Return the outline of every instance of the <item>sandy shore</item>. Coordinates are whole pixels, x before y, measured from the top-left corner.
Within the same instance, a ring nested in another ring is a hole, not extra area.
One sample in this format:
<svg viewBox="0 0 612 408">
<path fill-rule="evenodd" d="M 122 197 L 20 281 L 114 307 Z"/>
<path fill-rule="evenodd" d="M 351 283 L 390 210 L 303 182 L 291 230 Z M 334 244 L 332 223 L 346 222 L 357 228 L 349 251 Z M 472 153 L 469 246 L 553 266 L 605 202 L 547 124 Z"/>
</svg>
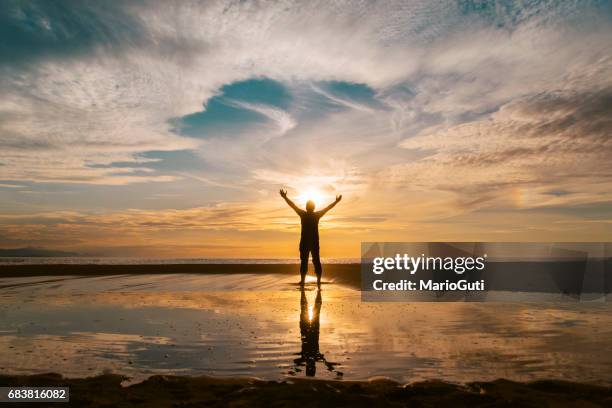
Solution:
<svg viewBox="0 0 612 408">
<path fill-rule="evenodd" d="M 487 291 L 535 292 L 573 295 L 577 300 L 583 291 L 591 293 L 591 297 L 601 297 L 612 292 L 612 258 L 603 263 L 595 260 L 589 268 L 578 262 L 488 262 L 488 269 L 477 275 L 466 277 L 472 281 L 486 282 Z M 288 274 L 299 277 L 299 264 L 263 263 L 187 263 L 165 264 L 59 264 L 0 264 L 0 277 L 65 276 L 96 276 L 162 274 Z M 344 264 L 331 263 L 323 265 L 323 279 L 361 289 L 361 265 L 357 263 Z M 388 271 L 385 279 L 391 283 L 405 278 L 404 271 L 396 271 L 392 278 Z M 588 270 L 603 270 L 606 275 L 595 280 L 584 273 Z M 433 279 L 426 271 L 418 275 L 423 279 Z M 600 282 L 593 286 L 583 287 L 584 282 Z M 369 280 L 363 283 L 368 287 L 372 286 Z M 380 278 L 375 275 L 369 275 L 372 280 Z M 313 274 L 312 265 L 309 265 L 309 274 Z M 449 278 L 453 279 L 458 275 L 452 274 Z"/>
<path fill-rule="evenodd" d="M 490 382 L 477 382 L 459 385 L 436 381 L 420 382 L 404 385 L 385 379 L 358 382 L 354 381 L 331 381 L 300 379 L 278 382 L 244 378 L 233 378 L 227 379 L 208 377 L 153 376 L 143 382 L 126 387 L 121 386 L 124 376 L 108 375 L 77 379 L 66 379 L 56 373 L 27 376 L 0 376 L 0 385 L 5 386 L 69 386 L 71 406 L 114 407 L 148 406 L 153 407 L 180 406 L 275 406 L 301 407 L 310 406 L 349 406 L 353 407 L 404 406 L 433 407 L 441 406 L 464 407 L 522 406 L 533 407 L 575 407 L 612 406 L 612 388 L 557 381 L 542 381 L 523 383 L 501 380 Z"/>
<path fill-rule="evenodd" d="M 0 277 L 64 276 L 68 275 L 79 276 L 137 275 L 148 274 L 167 274 L 171 273 L 184 274 L 242 274 L 246 273 L 257 274 L 293 274 L 299 280 L 299 264 L 234 264 L 222 263 L 218 264 L 135 264 L 130 265 L 108 264 L 26 264 L 0 265 Z M 337 283 L 345 284 L 359 288 L 361 280 L 360 273 L 360 264 L 326 264 L 324 268 L 324 280 L 332 280 Z"/>
<path fill-rule="evenodd" d="M 88 276 L 126 274 L 158 274 L 181 273 L 216 274 L 243 273 L 276 273 L 299 274 L 299 264 L 280 264 L 276 263 L 266 264 L 262 263 L 242 264 L 219 263 L 215 264 L 180 264 L 16 264 L 0 265 L 0 275 L 6 277 L 35 276 L 74 275 Z M 324 273 L 332 275 L 345 274 L 359 274 L 361 264 L 324 264 Z"/>
</svg>

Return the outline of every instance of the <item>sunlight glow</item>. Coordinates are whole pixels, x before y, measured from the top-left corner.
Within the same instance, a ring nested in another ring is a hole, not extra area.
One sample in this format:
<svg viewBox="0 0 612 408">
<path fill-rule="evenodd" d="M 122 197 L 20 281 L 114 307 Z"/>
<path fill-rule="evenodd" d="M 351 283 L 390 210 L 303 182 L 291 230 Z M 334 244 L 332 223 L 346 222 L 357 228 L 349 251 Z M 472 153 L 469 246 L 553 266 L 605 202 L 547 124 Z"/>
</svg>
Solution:
<svg viewBox="0 0 612 408">
<path fill-rule="evenodd" d="M 305 206 L 307 201 L 310 200 L 314 201 L 316 208 L 320 208 L 324 204 L 325 198 L 323 194 L 319 190 L 315 189 L 308 189 L 303 191 L 298 195 L 297 200 L 301 205 Z"/>
<path fill-rule="evenodd" d="M 307 284 L 316 283 L 316 278 L 315 276 L 307 275 L 305 279 L 305 283 Z"/>
</svg>

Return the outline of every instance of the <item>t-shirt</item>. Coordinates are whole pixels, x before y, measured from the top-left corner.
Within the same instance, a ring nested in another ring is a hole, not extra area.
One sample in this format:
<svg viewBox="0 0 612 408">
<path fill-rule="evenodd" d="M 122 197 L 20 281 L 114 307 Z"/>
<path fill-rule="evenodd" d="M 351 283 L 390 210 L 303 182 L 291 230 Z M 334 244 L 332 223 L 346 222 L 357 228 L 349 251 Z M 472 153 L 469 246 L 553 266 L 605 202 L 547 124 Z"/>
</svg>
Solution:
<svg viewBox="0 0 612 408">
<path fill-rule="evenodd" d="M 302 210 L 299 214 L 301 221 L 301 237 L 300 246 L 306 246 L 310 247 L 313 246 L 318 245 L 319 240 L 318 227 L 319 220 L 322 215 L 320 212 L 310 212 Z"/>
</svg>

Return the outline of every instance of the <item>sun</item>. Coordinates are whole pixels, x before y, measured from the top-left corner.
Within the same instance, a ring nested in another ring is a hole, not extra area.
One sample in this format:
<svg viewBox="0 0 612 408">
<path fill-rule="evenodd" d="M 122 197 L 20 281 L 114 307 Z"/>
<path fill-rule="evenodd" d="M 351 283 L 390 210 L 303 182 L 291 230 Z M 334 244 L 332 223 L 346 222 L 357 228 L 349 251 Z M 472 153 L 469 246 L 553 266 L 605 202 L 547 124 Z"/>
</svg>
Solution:
<svg viewBox="0 0 612 408">
<path fill-rule="evenodd" d="M 305 205 L 307 201 L 312 200 L 315 204 L 317 208 L 323 205 L 324 200 L 324 196 L 319 190 L 315 189 L 308 189 L 303 191 L 299 194 L 297 198 L 299 203 Z"/>
</svg>

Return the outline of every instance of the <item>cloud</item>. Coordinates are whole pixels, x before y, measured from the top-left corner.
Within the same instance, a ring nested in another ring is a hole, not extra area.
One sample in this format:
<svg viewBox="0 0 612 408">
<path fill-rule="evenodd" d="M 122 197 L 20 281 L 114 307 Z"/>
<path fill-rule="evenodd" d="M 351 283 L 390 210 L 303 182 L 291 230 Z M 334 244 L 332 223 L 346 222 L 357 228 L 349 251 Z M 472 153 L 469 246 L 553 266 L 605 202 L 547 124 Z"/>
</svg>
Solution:
<svg viewBox="0 0 612 408">
<path fill-rule="evenodd" d="M 340 79 L 352 82 L 380 85 L 404 78 L 411 69 L 406 62 L 410 48 L 399 42 L 380 45 L 398 33 L 380 33 L 394 9 L 402 8 L 402 15 L 413 19 L 421 8 L 390 4 L 372 11 L 361 6 L 333 4 L 265 4 L 259 5 L 219 2 L 188 2 L 178 5 L 165 2 L 131 2 L 102 5 L 86 3 L 76 5 L 60 2 L 7 3 L 2 11 L 3 27 L 10 27 L 8 47 L 0 51 L 6 64 L 0 90 L 4 94 L 0 112 L 0 129 L 5 156 L 2 178 L 44 181 L 65 181 L 69 172 L 85 171 L 88 177 L 77 177 L 76 182 L 117 183 L 107 171 L 86 169 L 86 163 L 135 160 L 138 154 L 151 150 L 166 151 L 199 148 L 199 141 L 173 134 L 169 120 L 198 111 L 222 86 L 254 77 L 266 77 L 285 82 L 297 80 L 312 81 Z M 280 125 L 281 132 L 294 127 L 289 117 L 276 110 L 264 110 L 259 110 Z M 43 156 L 39 162 L 24 157 L 35 150 Z M 155 180 L 152 175 L 140 177 L 143 181 Z"/>
<path fill-rule="evenodd" d="M 258 113 L 266 117 L 276 124 L 280 135 L 284 134 L 296 126 L 296 122 L 291 116 L 291 115 L 281 109 L 274 108 L 263 104 L 254 104 L 238 101 L 229 101 L 230 104 L 237 107 L 250 110 Z"/>
<path fill-rule="evenodd" d="M 283 184 L 295 192 L 314 184 L 331 196 L 337 191 L 347 192 L 355 207 L 345 216 L 357 220 L 377 213 L 398 231 L 418 221 L 461 216 L 470 211 L 581 204 L 609 201 L 610 109 L 612 59 L 610 5 L 595 1 L 520 3 L 435 1 L 335 2 L 130 1 L 109 3 L 35 2 L 5 2 L 0 8 L 0 30 L 9 40 L 0 47 L 0 151 L 0 180 L 4 184 L 67 183 L 89 185 L 91 189 L 145 182 L 151 194 L 166 193 L 164 185 L 181 183 L 181 188 L 215 190 L 207 203 L 265 201 Z M 210 220 L 200 214 L 195 219 L 210 226 L 230 213 L 212 211 Z M 78 205 L 78 194 L 63 203 L 67 209 Z M 135 200 L 134 207 L 151 205 Z M 176 224 L 191 228 L 178 218 Z"/>
<path fill-rule="evenodd" d="M 273 200 L 265 199 L 257 203 L 247 202 L 223 203 L 215 205 L 182 209 L 168 209 L 154 210 L 132 209 L 112 212 L 50 211 L 25 214 L 0 214 L 0 245 L 15 247 L 26 245 L 60 249 L 70 248 L 81 253 L 126 256 L 136 253 L 146 256 L 200 256 L 213 248 L 221 256 L 240 257 L 270 255 L 278 256 L 280 248 L 292 248 L 287 254 L 292 253 L 297 243 L 294 238 L 299 226 L 299 220 L 291 210 L 282 204 L 275 193 Z M 371 217 L 336 217 L 329 215 L 322 229 L 322 235 L 354 234 L 385 222 L 385 217 L 379 214 Z M 271 245 L 270 241 L 283 244 Z"/>
<path fill-rule="evenodd" d="M 611 182 L 612 166 L 607 159 L 612 153 L 612 144 L 609 137 L 612 132 L 612 121 L 607 113 L 612 107 L 612 88 L 605 78 L 599 78 L 592 88 L 580 89 L 570 83 L 563 83 L 560 90 L 539 93 L 514 100 L 503 106 L 488 118 L 455 126 L 432 128 L 402 142 L 403 148 L 428 150 L 434 152 L 419 162 L 403 166 L 406 176 L 424 188 L 454 191 L 474 204 L 495 200 L 498 204 L 512 202 L 513 194 L 507 191 L 522 188 L 531 191 L 531 198 L 521 205 L 537 206 L 546 204 L 595 202 L 609 200 L 611 196 L 607 187 Z M 550 191 L 572 191 L 572 194 L 550 194 Z"/>
<path fill-rule="evenodd" d="M 341 97 L 336 96 L 329 92 L 328 92 L 317 86 L 312 86 L 313 90 L 328 99 L 334 102 L 349 108 L 358 110 L 362 110 L 368 112 L 372 112 L 373 109 L 366 105 L 355 102 L 349 99 L 345 99 Z"/>
</svg>

